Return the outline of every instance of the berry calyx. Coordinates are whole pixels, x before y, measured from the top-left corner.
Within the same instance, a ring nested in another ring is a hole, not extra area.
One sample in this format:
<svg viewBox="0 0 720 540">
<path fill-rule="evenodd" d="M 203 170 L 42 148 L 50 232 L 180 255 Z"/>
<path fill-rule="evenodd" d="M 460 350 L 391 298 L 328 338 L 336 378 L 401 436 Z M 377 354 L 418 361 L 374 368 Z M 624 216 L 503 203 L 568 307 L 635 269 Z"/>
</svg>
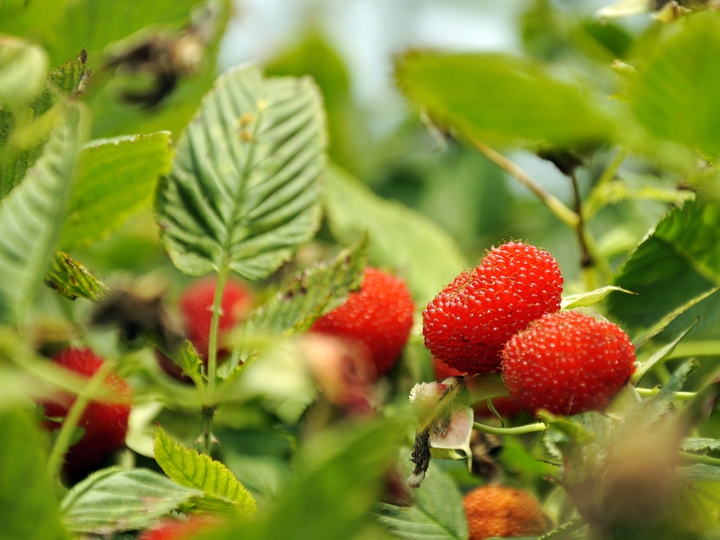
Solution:
<svg viewBox="0 0 720 540">
<path fill-rule="evenodd" d="M 317 319 L 311 328 L 311 331 L 345 338 L 358 342 L 366 348 L 377 378 L 386 373 L 392 366 L 407 342 L 412 326 L 414 304 L 410 293 L 404 282 L 396 277 L 375 268 L 367 267 L 360 291 L 350 293 L 346 302 L 329 313 Z"/>
<path fill-rule="evenodd" d="M 65 472 L 71 481 L 77 481 L 93 470 L 107 457 L 113 452 L 124 447 L 127 432 L 130 406 L 126 404 L 91 401 L 87 405 L 78 423 L 78 427 L 84 430 L 82 438 L 69 449 L 65 456 Z M 104 360 L 88 348 L 68 348 L 54 357 L 53 363 L 89 379 L 101 366 Z M 75 396 L 64 395 L 56 400 L 40 402 L 47 419 L 64 419 L 75 401 Z M 128 402 L 131 397 L 131 390 L 125 381 L 111 372 L 104 384 Z M 61 428 L 62 422 L 48 420 L 43 422 L 43 427 L 51 431 Z"/>
<path fill-rule="evenodd" d="M 575 311 L 547 314 L 507 342 L 503 351 L 503 378 L 512 397 L 526 410 L 534 414 L 542 408 L 554 414 L 572 415 L 587 411 L 602 411 L 630 378 L 635 369 L 635 357 L 634 348 L 626 333 L 615 324 Z"/>
<path fill-rule="evenodd" d="M 485 485 L 468 492 L 463 499 L 469 532 L 469 540 L 483 540 L 494 537 L 532 537 L 544 534 L 548 528 L 548 520 L 543 513 L 537 500 L 527 491 L 499 485 Z"/>
<path fill-rule="evenodd" d="M 533 246 L 511 241 L 492 250 L 476 269 L 462 273 L 430 302 L 423 313 L 423 332 L 426 346 L 436 358 L 460 372 L 471 374 L 485 374 L 500 370 L 502 345 L 512 336 L 546 313 L 559 311 L 563 280 L 557 261 L 548 253 Z"/>
</svg>

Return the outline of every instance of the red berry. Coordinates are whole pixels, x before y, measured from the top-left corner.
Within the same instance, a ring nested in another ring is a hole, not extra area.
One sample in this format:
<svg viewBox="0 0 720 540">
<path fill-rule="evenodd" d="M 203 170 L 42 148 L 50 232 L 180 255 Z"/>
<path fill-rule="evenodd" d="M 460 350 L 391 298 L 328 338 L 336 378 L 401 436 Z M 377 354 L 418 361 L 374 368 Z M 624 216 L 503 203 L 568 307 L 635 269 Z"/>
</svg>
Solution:
<svg viewBox="0 0 720 540">
<path fill-rule="evenodd" d="M 499 485 L 485 485 L 477 488 L 467 493 L 463 499 L 469 530 L 469 540 L 483 540 L 494 537 L 534 537 L 544 534 L 548 528 L 548 520 L 543 513 L 537 500 L 527 491 Z"/>
<path fill-rule="evenodd" d="M 216 278 L 212 277 L 194 282 L 182 294 L 180 300 L 180 308 L 183 318 L 186 334 L 202 358 L 207 361 L 212 313 L 212 308 L 216 286 Z M 219 333 L 230 329 L 240 322 L 249 310 L 252 302 L 249 290 L 239 282 L 228 279 L 225 284 L 221 304 L 221 314 L 219 322 Z"/>
<path fill-rule="evenodd" d="M 155 528 L 144 531 L 141 535 L 137 537 L 137 540 L 189 540 L 203 532 L 210 526 L 217 523 L 217 519 L 205 516 L 191 515 L 188 520 L 172 519 L 167 519 L 162 522 Z"/>
<path fill-rule="evenodd" d="M 458 371 L 458 370 L 451 367 L 446 364 L 433 356 L 433 363 L 435 380 L 440 381 L 450 377 L 457 377 L 465 375 L 466 373 Z"/>
<path fill-rule="evenodd" d="M 530 245 L 510 242 L 492 250 L 475 270 L 464 272 L 430 302 L 423 314 L 423 331 L 426 346 L 436 358 L 458 371 L 471 374 L 484 374 L 500 370 L 502 345 L 514 334 L 526 328 L 529 323 L 547 313 L 559 311 L 563 280 L 557 261 L 548 253 Z"/>
<path fill-rule="evenodd" d="M 512 397 L 527 410 L 534 413 L 544 408 L 554 414 L 570 415 L 588 411 L 602 411 L 633 374 L 635 357 L 634 348 L 627 335 L 616 325 L 575 311 L 547 314 L 523 332 L 510 339 L 503 350 L 503 377 Z"/>
<path fill-rule="evenodd" d="M 351 292 L 346 302 L 334 310 L 316 320 L 311 330 L 319 333 L 353 339 L 363 344 L 367 349 L 376 377 L 380 377 L 390 369 L 406 343 L 410 333 L 414 306 L 409 290 L 403 281 L 391 275 L 374 268 L 367 267 L 360 292 Z"/>
<path fill-rule="evenodd" d="M 92 401 L 86 406 L 78 425 L 85 430 L 82 438 L 70 448 L 65 457 L 65 471 L 72 482 L 78 480 L 96 468 L 108 455 L 124 446 L 128 425 L 130 406 L 126 404 L 103 403 Z M 89 378 L 98 370 L 103 363 L 103 359 L 99 357 L 89 348 L 68 348 L 54 357 L 53 362 L 57 365 Z M 75 400 L 75 396 L 63 395 L 56 401 L 41 402 L 46 418 L 65 418 Z M 131 398 L 131 391 L 126 382 L 116 375 L 111 373 L 106 380 L 106 385 L 121 396 L 127 401 Z M 46 420 L 43 424 L 45 428 L 52 431 L 60 428 L 61 423 Z"/>
</svg>

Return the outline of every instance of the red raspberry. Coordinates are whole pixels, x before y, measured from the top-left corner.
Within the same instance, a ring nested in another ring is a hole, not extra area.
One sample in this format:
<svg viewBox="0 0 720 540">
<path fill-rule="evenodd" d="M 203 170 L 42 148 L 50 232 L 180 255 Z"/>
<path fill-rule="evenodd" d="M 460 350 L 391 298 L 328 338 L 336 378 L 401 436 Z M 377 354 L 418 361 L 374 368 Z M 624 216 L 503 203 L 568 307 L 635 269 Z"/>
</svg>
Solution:
<svg viewBox="0 0 720 540">
<path fill-rule="evenodd" d="M 108 455 L 124 446 L 128 425 L 130 406 L 126 404 L 103 403 L 92 401 L 86 406 L 78 425 L 85 430 L 81 439 L 71 447 L 65 457 L 65 471 L 71 481 L 77 481 L 96 468 Z M 103 362 L 90 348 L 68 348 L 54 357 L 53 362 L 57 365 L 89 378 L 99 369 Z M 46 418 L 65 418 L 75 400 L 75 396 L 63 395 L 56 401 L 41 402 Z M 128 400 L 131 398 L 131 391 L 126 382 L 112 372 L 105 381 L 107 386 Z M 51 431 L 61 428 L 61 424 L 53 421 L 45 421 L 42 426 Z"/>
<path fill-rule="evenodd" d="M 558 311 L 560 307 L 563 279 L 556 260 L 548 253 L 530 245 L 510 242 L 492 250 L 475 270 L 463 272 L 431 302 L 423 313 L 423 331 L 426 346 L 434 356 L 458 371 L 473 374 L 484 374 L 500 370 L 502 345 L 514 334 L 526 328 L 529 323 L 547 313 Z"/>
<path fill-rule="evenodd" d="M 469 540 L 483 540 L 494 537 L 534 537 L 544 534 L 548 528 L 548 520 L 543 513 L 537 500 L 527 491 L 499 485 L 487 485 L 476 488 L 465 495 L 463 500 L 469 529 Z"/>
<path fill-rule="evenodd" d="M 391 275 L 374 268 L 367 267 L 360 292 L 351 292 L 346 302 L 334 310 L 316 320 L 310 330 L 319 333 L 350 338 L 363 344 L 367 349 L 371 363 L 374 368 L 376 378 L 387 372 L 401 352 L 411 331 L 414 305 L 409 290 L 403 281 Z"/>
<path fill-rule="evenodd" d="M 208 516 L 192 515 L 187 520 L 173 519 L 167 519 L 162 522 L 155 528 L 144 531 L 141 535 L 137 537 L 137 540 L 188 540 L 202 533 L 208 528 L 214 524 L 218 523 L 217 519 Z"/>
<path fill-rule="evenodd" d="M 212 308 L 216 285 L 216 276 L 197 281 L 187 287 L 181 296 L 179 304 L 183 318 L 186 334 L 202 358 L 207 362 L 212 312 Z M 250 291 L 243 285 L 237 281 L 228 279 L 225 284 L 221 304 L 221 314 L 219 322 L 219 334 L 232 328 L 241 321 L 248 312 L 252 303 Z"/>
<path fill-rule="evenodd" d="M 567 311 L 546 315 L 508 341 L 503 351 L 503 377 L 512 397 L 528 411 L 535 413 L 540 409 L 545 409 L 554 414 L 570 415 L 588 411 L 602 411 L 633 374 L 635 357 L 634 348 L 627 335 L 617 325 L 574 311 Z"/>
</svg>

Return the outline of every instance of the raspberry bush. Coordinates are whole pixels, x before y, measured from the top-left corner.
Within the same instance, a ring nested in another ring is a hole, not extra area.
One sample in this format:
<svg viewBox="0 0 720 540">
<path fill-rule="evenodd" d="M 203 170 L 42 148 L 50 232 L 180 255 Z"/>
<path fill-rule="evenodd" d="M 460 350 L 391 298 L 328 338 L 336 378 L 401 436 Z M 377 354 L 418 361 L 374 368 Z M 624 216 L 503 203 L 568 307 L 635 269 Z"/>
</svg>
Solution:
<svg viewBox="0 0 720 540">
<path fill-rule="evenodd" d="M 274 47 L 275 33 L 251 18 L 274 7 L 235 9 L 230 0 L 33 2 L 0 2 L 0 537 L 11 539 L 228 539 L 493 538 L 706 540 L 720 536 L 720 465 L 718 289 L 720 285 L 720 129 L 720 13 L 713 2 L 623 2 L 592 12 L 584 1 L 509 3 L 491 13 L 516 10 L 514 52 L 444 52 L 413 32 L 430 27 L 440 33 L 447 16 L 484 37 L 483 3 L 366 3 L 350 17 L 365 41 L 335 48 L 333 39 L 353 40 L 343 26 L 323 31 L 343 11 L 313 3 L 318 23 L 284 50 Z M 235 16 L 262 34 L 262 59 L 233 66 Z M 343 60 L 375 50 L 373 39 L 409 48 L 388 52 L 382 76 L 365 78 Z M 394 92 L 374 94 L 358 83 L 392 82 Z M 404 24 L 361 24 L 390 13 Z M 377 96 L 378 108 L 358 97 Z"/>
</svg>

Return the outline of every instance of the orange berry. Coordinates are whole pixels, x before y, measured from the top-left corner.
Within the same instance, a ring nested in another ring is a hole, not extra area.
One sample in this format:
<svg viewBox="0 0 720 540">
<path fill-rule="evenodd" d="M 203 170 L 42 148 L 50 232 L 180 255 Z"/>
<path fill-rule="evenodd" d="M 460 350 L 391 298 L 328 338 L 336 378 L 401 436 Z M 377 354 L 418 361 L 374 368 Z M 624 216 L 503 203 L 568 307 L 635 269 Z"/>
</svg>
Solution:
<svg viewBox="0 0 720 540">
<path fill-rule="evenodd" d="M 521 537 L 538 536 L 544 534 L 548 528 L 548 520 L 542 512 L 538 502 L 529 492 L 519 489 L 497 485 L 487 485 L 475 489 L 466 494 L 463 501 L 468 522 L 469 540 L 481 540 L 494 537 Z"/>
</svg>

